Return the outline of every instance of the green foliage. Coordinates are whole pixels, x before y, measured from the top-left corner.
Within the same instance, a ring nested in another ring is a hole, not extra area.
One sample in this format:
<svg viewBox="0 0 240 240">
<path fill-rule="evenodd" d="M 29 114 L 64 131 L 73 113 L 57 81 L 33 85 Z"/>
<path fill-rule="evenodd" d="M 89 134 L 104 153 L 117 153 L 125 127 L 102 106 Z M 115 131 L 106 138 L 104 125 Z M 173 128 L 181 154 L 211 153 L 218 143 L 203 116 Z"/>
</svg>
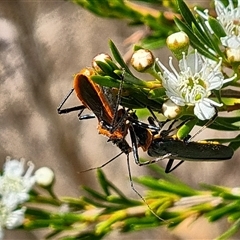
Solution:
<svg viewBox="0 0 240 240">
<path fill-rule="evenodd" d="M 107 178 L 102 171 L 98 170 L 97 175 L 102 191 L 97 191 L 89 187 L 83 186 L 86 195 L 76 198 L 57 198 L 51 190 L 47 196 L 43 196 L 36 191 L 32 191 L 30 202 L 51 205 L 52 211 L 43 210 L 40 206 L 27 208 L 26 219 L 22 227 L 29 230 L 41 228 L 48 228 L 50 232 L 46 238 L 58 237 L 60 233 L 62 239 L 101 239 L 112 231 L 117 230 L 124 232 L 137 231 L 162 226 L 166 226 L 171 229 L 177 226 L 189 217 L 205 217 L 210 223 L 226 217 L 230 223 L 230 228 L 217 239 L 226 239 L 232 237 L 240 228 L 240 192 L 238 188 L 232 189 L 225 187 L 202 184 L 203 191 L 194 189 L 173 176 L 165 174 L 163 169 L 155 165 L 149 165 L 158 177 L 143 176 L 138 178 L 134 178 L 134 182 L 143 185 L 147 190 L 142 199 L 137 200 L 128 197 Z M 192 129 L 197 125 L 207 127 L 221 131 L 239 131 L 240 119 L 239 115 L 240 103 L 239 81 L 240 72 L 239 63 L 234 63 L 229 60 L 221 44 L 221 37 L 226 35 L 223 28 L 215 18 L 209 17 L 207 22 L 199 12 L 192 11 L 183 0 L 171 1 L 162 1 L 144 0 L 136 2 L 119 0 L 94 1 L 82 0 L 74 0 L 72 1 L 101 17 L 122 19 L 127 20 L 129 24 L 146 26 L 149 30 L 142 39 L 135 43 L 135 50 L 147 48 L 152 49 L 165 45 L 165 38 L 179 29 L 187 34 L 192 49 L 209 59 L 219 62 L 219 58 L 223 59 L 219 67 L 223 76 L 230 79 L 236 73 L 236 77 L 233 81 L 225 82 L 221 89 L 212 90 L 209 100 L 216 100 L 222 104 L 217 110 L 226 114 L 210 121 L 200 121 L 194 115 L 192 106 L 183 107 L 180 115 L 175 118 L 183 123 L 177 130 L 177 138 L 186 139 Z M 134 72 L 125 61 L 114 43 L 110 40 L 109 45 L 112 54 L 113 60 L 95 61 L 101 71 L 95 71 L 89 78 L 107 90 L 117 99 L 119 93 L 121 106 L 126 108 L 135 109 L 138 117 L 149 116 L 149 109 L 155 112 L 160 124 L 167 118 L 162 113 L 162 106 L 168 99 L 166 90 L 163 86 L 160 66 L 155 63 L 155 58 L 150 68 L 139 77 Z M 235 137 L 228 139 L 216 139 L 221 143 L 229 143 L 230 147 L 236 150 L 240 147 L 240 134 Z M 140 4 L 141 1 L 150 4 L 148 8 Z M 67 206 L 66 211 L 59 211 L 59 207 Z M 229 112 L 234 112 L 235 116 L 229 116 Z M 171 15 L 166 9 L 171 9 Z M 165 9 L 160 11 L 154 9 Z M 208 139 L 215 142 L 215 139 Z"/>
<path fill-rule="evenodd" d="M 166 9 L 171 8 L 172 11 L 177 12 L 177 8 L 175 0 L 161 1 L 153 1 L 151 0 L 141 1 L 150 4 L 149 6 L 142 5 L 138 2 L 118 0 L 106 0 L 102 1 L 94 0 L 89 1 L 87 0 L 71 0 L 75 3 L 101 17 L 107 18 L 111 18 L 124 19 L 131 25 L 147 26 L 149 30 L 146 32 L 145 37 L 138 42 L 138 44 L 145 48 L 154 49 L 161 47 L 165 45 L 165 40 L 167 36 L 177 30 L 173 20 L 173 14 Z M 164 11 L 156 10 L 162 8 L 166 10 L 162 10 Z"/>
<path fill-rule="evenodd" d="M 133 178 L 135 182 L 144 186 L 147 190 L 146 195 L 144 197 L 146 203 L 140 200 L 131 199 L 123 194 L 105 175 L 101 169 L 97 170 L 97 175 L 102 191 L 97 191 L 87 187 L 82 187 L 86 191 L 86 195 L 79 198 L 72 198 L 66 197 L 55 200 L 50 196 L 43 196 L 48 200 L 45 204 L 53 206 L 51 211 L 44 210 L 40 205 L 33 207 L 29 206 L 25 215 L 26 219 L 23 228 L 29 230 L 43 228 L 49 228 L 48 240 L 55 237 L 59 239 L 101 239 L 112 231 L 117 230 L 124 232 L 139 231 L 159 226 L 166 226 L 169 228 L 173 228 L 179 225 L 183 220 L 195 216 L 207 218 L 211 223 L 220 219 L 220 218 L 227 217 L 231 223 L 230 228 L 218 238 L 221 239 L 226 239 L 238 231 L 240 218 L 240 193 L 239 189 L 232 189 L 224 187 L 202 184 L 203 190 L 195 190 L 172 175 L 164 173 L 165 170 L 156 165 L 150 165 L 150 167 L 158 176 L 154 177 L 144 176 L 137 178 Z M 40 193 L 36 192 L 32 196 L 32 200 L 36 203 L 44 204 L 41 200 L 43 197 Z M 63 212 L 59 212 L 59 206 L 67 206 L 67 211 Z M 160 217 L 153 216 L 152 211 Z M 58 201 L 58 207 L 53 203 Z M 60 233 L 61 238 L 57 237 Z"/>
</svg>

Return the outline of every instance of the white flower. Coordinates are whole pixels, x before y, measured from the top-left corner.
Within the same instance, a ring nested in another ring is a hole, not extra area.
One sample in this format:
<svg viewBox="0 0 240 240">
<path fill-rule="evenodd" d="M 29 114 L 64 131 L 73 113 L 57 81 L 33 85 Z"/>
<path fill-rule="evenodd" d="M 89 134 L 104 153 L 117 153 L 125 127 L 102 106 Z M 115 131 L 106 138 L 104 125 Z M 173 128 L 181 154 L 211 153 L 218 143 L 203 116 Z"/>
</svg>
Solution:
<svg viewBox="0 0 240 240">
<path fill-rule="evenodd" d="M 29 195 L 28 193 L 33 186 L 35 182 L 35 178 L 32 174 L 34 166 L 31 162 L 27 162 L 29 166 L 26 172 L 24 167 L 25 159 L 17 160 L 15 159 L 11 160 L 8 156 L 3 168 L 3 173 L 0 177 L 0 239 L 2 239 L 4 234 L 3 231 L 4 228 L 11 229 L 15 228 L 23 224 L 24 218 L 24 214 L 27 208 L 23 207 L 18 209 L 19 204 L 23 203 L 29 199 Z"/>
<path fill-rule="evenodd" d="M 0 194 L 1 196 L 5 196 L 14 194 L 15 196 L 15 200 L 17 204 L 25 201 L 29 199 L 28 193 L 29 191 L 33 186 L 35 182 L 35 177 L 31 176 L 33 171 L 34 167 L 33 163 L 29 162 L 28 163 L 29 167 L 25 173 L 24 165 L 25 161 L 26 160 L 22 159 L 19 161 L 15 159 L 12 160 L 8 157 L 5 163 L 3 170 L 3 174 L 0 178 Z"/>
<path fill-rule="evenodd" d="M 224 5 L 220 0 L 215 0 L 215 9 L 217 14 L 217 18 L 224 29 L 226 33 L 226 36 L 221 38 L 221 41 L 223 45 L 227 47 L 237 49 L 235 48 L 240 48 L 240 0 L 238 0 L 238 4 L 236 8 L 234 7 L 233 2 L 232 0 L 229 0 L 229 4 L 226 8 Z"/>
<path fill-rule="evenodd" d="M 211 91 L 215 89 L 218 90 L 223 86 L 223 84 L 233 80 L 235 76 L 231 78 L 225 79 L 220 69 L 220 68 L 222 62 L 221 58 L 218 63 L 210 60 L 198 54 L 196 50 L 194 54 L 190 54 L 186 57 L 184 53 L 182 59 L 179 63 L 180 72 L 178 73 L 174 67 L 172 63 L 172 57 L 169 58 L 169 65 L 172 71 L 171 73 L 158 59 L 156 60 L 159 66 L 162 70 L 163 74 L 160 73 L 162 80 L 163 87 L 166 89 L 166 94 L 176 105 L 183 106 L 194 106 L 194 114 L 201 120 L 205 120 L 210 119 L 215 115 L 216 111 L 215 107 L 219 107 L 223 105 L 214 101 L 208 98 L 211 94 Z"/>
<path fill-rule="evenodd" d="M 24 220 L 24 216 L 26 209 L 26 207 L 21 207 L 23 208 L 13 211 L 9 211 L 8 214 L 5 215 L 5 227 L 8 229 L 13 229 L 23 224 Z M 1 216 L 2 218 L 2 215 Z"/>
<path fill-rule="evenodd" d="M 26 207 L 22 207 L 21 209 L 14 210 L 5 205 L 0 204 L 0 239 L 3 239 L 4 235 L 3 229 L 5 228 L 9 229 L 13 229 L 23 224 L 24 220 L 24 216 L 26 209 Z"/>
</svg>

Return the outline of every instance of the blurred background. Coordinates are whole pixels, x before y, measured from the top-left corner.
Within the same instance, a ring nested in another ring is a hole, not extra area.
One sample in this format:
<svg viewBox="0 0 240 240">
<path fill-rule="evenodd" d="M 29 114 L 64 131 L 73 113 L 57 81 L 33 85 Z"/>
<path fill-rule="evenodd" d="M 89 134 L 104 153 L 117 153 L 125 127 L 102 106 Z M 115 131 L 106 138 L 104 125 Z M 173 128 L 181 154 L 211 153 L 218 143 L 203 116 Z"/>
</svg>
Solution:
<svg viewBox="0 0 240 240">
<path fill-rule="evenodd" d="M 1 1 L 0 16 L 0 100 L 0 110 L 1 114 L 0 123 L 0 162 L 4 163 L 6 156 L 17 158 L 23 157 L 27 160 L 33 162 L 37 168 L 45 166 L 52 168 L 56 175 L 55 193 L 59 196 L 71 196 L 76 197 L 82 194 L 81 185 L 85 185 L 98 189 L 96 177 L 96 171 L 80 172 L 89 168 L 99 166 L 119 153 L 119 149 L 107 142 L 107 138 L 99 135 L 96 129 L 97 125 L 97 119 L 86 120 L 79 122 L 77 114 L 58 115 L 56 109 L 66 95 L 72 87 L 73 75 L 83 68 L 90 65 L 93 57 L 99 53 L 109 53 L 108 42 L 111 38 L 122 54 L 128 53 L 132 49 L 124 43 L 125 39 L 138 30 L 142 31 L 143 27 L 129 27 L 125 21 L 100 18 L 68 1 L 45 1 Z M 190 186 L 198 187 L 201 182 L 232 187 L 239 187 L 239 162 L 237 151 L 232 160 L 218 163 L 186 162 L 173 173 Z M 222 220 L 217 224 L 210 224 L 205 220 L 200 218 L 192 223 L 192 219 L 170 232 L 164 228 L 160 228 L 127 235 L 115 232 L 105 239 L 211 239 L 219 235 L 228 226 L 226 220 Z M 126 162 L 126 156 L 123 155 L 104 168 L 107 177 L 128 196 L 138 199 L 137 195 L 133 192 L 130 186 Z M 30 232 L 19 231 L 6 231 L 6 239 L 42 239 L 45 232 L 40 230 Z M 137 177 L 146 174 L 154 174 L 146 167 L 137 167 L 133 160 L 131 166 L 132 175 Z M 169 52 L 163 48 L 153 53 L 167 64 Z M 196 139 L 219 137 L 219 133 L 215 131 L 204 131 Z M 67 106 L 80 105 L 74 94 L 68 102 Z M 144 189 L 136 185 L 140 193 L 144 195 Z M 145 153 L 140 152 L 141 157 L 148 157 Z M 230 136 L 231 133 L 224 133 L 224 137 Z M 202 7 L 204 2 L 200 2 Z"/>
</svg>

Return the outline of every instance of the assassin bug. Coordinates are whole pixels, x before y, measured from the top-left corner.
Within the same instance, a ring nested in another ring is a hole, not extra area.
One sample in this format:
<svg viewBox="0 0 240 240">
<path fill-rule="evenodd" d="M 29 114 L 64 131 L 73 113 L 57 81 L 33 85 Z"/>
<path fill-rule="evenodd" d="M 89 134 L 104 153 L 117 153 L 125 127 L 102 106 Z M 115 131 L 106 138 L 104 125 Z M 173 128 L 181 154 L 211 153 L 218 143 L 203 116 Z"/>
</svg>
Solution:
<svg viewBox="0 0 240 240">
<path fill-rule="evenodd" d="M 174 120 L 167 130 L 163 130 L 159 133 L 154 135 L 151 142 L 148 146 L 147 152 L 150 157 L 155 157 L 155 159 L 144 162 L 139 163 L 140 166 L 151 164 L 159 161 L 165 159 L 169 159 L 165 171 L 166 173 L 170 173 L 179 166 L 185 161 L 216 161 L 227 160 L 231 159 L 234 153 L 233 149 L 231 147 L 223 145 L 217 142 L 207 141 L 189 141 L 192 139 L 189 135 L 183 139 L 179 139 L 177 136 L 168 134 L 173 131 L 172 127 L 175 122 Z M 173 167 L 172 167 L 175 159 L 181 160 L 180 162 Z M 185 123 L 185 121 L 175 128 L 177 129 Z M 144 146 L 144 137 L 140 140 Z M 153 120 L 149 117 L 149 121 L 153 124 Z M 162 128 L 165 123 L 163 121 Z"/>
<path fill-rule="evenodd" d="M 182 139 L 169 135 L 170 132 L 173 131 L 172 127 L 174 122 L 170 125 L 168 130 L 164 130 L 159 133 L 157 132 L 166 123 L 158 121 L 159 127 L 156 126 L 153 119 L 157 119 L 153 112 L 149 109 L 154 118 L 149 118 L 150 125 L 137 121 L 137 116 L 132 112 L 123 108 L 118 110 L 119 100 L 115 100 L 116 104 L 113 104 L 112 99 L 106 98 L 110 93 L 104 93 L 103 89 L 89 78 L 93 73 L 93 69 L 86 68 L 74 77 L 74 87 L 67 96 L 59 107 L 57 112 L 60 114 L 81 110 L 78 115 L 80 120 L 94 117 L 94 115 L 81 115 L 85 108 L 91 109 L 99 121 L 98 128 L 99 133 L 109 137 L 109 141 L 111 141 L 119 147 L 122 152 L 99 167 L 103 167 L 115 159 L 123 153 L 128 155 L 132 150 L 134 158 L 136 164 L 140 166 L 151 164 L 164 159 L 169 159 L 165 170 L 166 174 L 172 171 L 185 161 L 215 161 L 231 159 L 233 151 L 230 147 L 214 142 L 201 141 L 199 142 L 190 141 L 189 137 Z M 62 109 L 63 105 L 74 90 L 81 101 L 82 101 L 83 105 L 71 108 Z M 145 162 L 140 162 L 138 154 L 138 147 L 142 147 L 143 151 L 147 151 L 149 156 L 156 158 Z M 125 139 L 128 132 L 129 129 L 132 144 L 131 148 Z M 181 160 L 177 165 L 172 168 L 172 166 L 175 158 Z M 178 129 L 184 122 L 177 127 Z M 105 91 L 109 90 L 105 87 Z M 118 88 L 121 92 L 121 87 Z"/>
<path fill-rule="evenodd" d="M 91 69 L 84 69 L 74 77 L 74 81 L 73 88 L 60 105 L 57 110 L 60 115 L 74 111 L 80 111 L 78 115 L 80 120 L 84 119 L 93 118 L 95 115 L 99 121 L 98 128 L 99 133 L 108 137 L 110 141 L 117 145 L 122 152 L 116 156 L 97 168 L 102 168 L 103 167 L 118 157 L 124 152 L 127 156 L 127 163 L 129 176 L 131 187 L 136 194 L 140 197 L 150 210 L 158 219 L 163 220 L 153 211 L 139 192 L 135 189 L 131 175 L 129 159 L 129 154 L 132 150 L 136 163 L 139 163 L 138 148 L 142 147 L 145 152 L 152 141 L 152 134 L 148 128 L 154 131 L 160 130 L 158 127 L 149 125 L 138 121 L 137 116 L 130 109 L 126 110 L 125 108 L 118 109 L 119 105 L 121 92 L 120 91 L 114 105 L 111 99 L 107 99 L 107 95 L 101 87 L 93 82 L 89 77 L 95 72 Z M 79 106 L 63 109 L 62 108 L 64 104 L 72 93 L 74 91 L 75 91 L 79 100 L 84 104 Z M 132 146 L 131 148 L 125 138 L 129 130 L 132 142 Z M 82 113 L 86 108 L 90 109 L 95 114 L 93 115 L 82 115 Z M 91 168 L 86 171 L 88 171 L 96 168 Z M 121 91 L 121 85 L 118 89 Z"/>
<path fill-rule="evenodd" d="M 98 121 L 99 121 L 98 128 L 99 133 L 108 137 L 110 141 L 117 145 L 122 151 L 122 153 L 128 154 L 131 150 L 131 148 L 125 139 L 126 136 L 129 130 L 134 132 L 134 125 L 138 125 L 142 128 L 146 128 L 148 127 L 155 130 L 159 127 L 152 126 L 138 121 L 135 113 L 130 110 L 125 110 L 125 108 L 118 109 L 119 103 L 119 99 L 117 98 L 115 103 L 113 103 L 112 99 L 107 98 L 108 93 L 104 93 L 103 88 L 93 82 L 90 78 L 95 72 L 90 68 L 85 68 L 79 73 L 75 75 L 74 80 L 73 88 L 66 97 L 60 105 L 57 110 L 59 114 L 63 114 L 68 113 L 74 111 L 80 111 L 78 115 L 80 120 L 97 117 Z M 62 109 L 63 105 L 72 93 L 74 90 L 77 96 L 83 105 L 78 106 L 70 108 Z M 82 113 L 86 108 L 90 109 L 95 115 L 82 115 Z M 105 88 L 105 92 L 109 89 Z"/>
</svg>

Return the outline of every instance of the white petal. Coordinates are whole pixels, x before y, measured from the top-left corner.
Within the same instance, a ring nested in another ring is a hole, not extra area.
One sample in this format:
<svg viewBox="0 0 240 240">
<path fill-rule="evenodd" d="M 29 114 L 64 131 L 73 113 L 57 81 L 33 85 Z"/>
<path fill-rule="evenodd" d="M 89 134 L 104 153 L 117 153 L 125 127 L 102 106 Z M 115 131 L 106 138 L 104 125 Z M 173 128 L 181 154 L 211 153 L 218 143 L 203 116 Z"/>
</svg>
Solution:
<svg viewBox="0 0 240 240">
<path fill-rule="evenodd" d="M 18 200 L 18 204 L 20 204 L 26 202 L 28 199 L 29 201 L 29 194 L 27 193 L 21 192 L 23 193 L 17 193 L 16 196 Z"/>
<path fill-rule="evenodd" d="M 216 102 L 208 98 L 204 98 L 204 101 L 209 103 L 209 104 L 213 106 L 220 107 L 224 105 L 221 103 Z"/>
<path fill-rule="evenodd" d="M 13 177 L 21 176 L 24 172 L 24 161 L 22 160 L 20 161 L 15 159 L 11 160 L 8 159 L 5 163 L 4 166 L 4 175 L 9 176 L 15 176 Z"/>
<path fill-rule="evenodd" d="M 230 35 L 232 36 L 226 36 L 221 38 L 222 45 L 227 46 L 225 47 L 233 48 L 235 49 L 240 48 L 240 37 L 235 35 Z"/>
<path fill-rule="evenodd" d="M 197 103 L 194 108 L 194 114 L 199 118 L 197 119 L 203 120 L 207 120 L 212 118 L 216 112 L 215 108 L 208 102 L 203 100 L 203 101 Z"/>
<path fill-rule="evenodd" d="M 6 208 L 11 211 L 15 209 L 19 203 L 19 197 L 18 199 L 17 194 L 13 193 L 7 193 L 9 194 L 4 194 L 1 199 L 1 204 Z"/>
<path fill-rule="evenodd" d="M 5 223 L 6 228 L 9 229 L 13 229 L 23 224 L 24 220 L 24 216 L 26 209 L 26 208 L 22 207 L 24 208 L 14 211 L 10 214 L 9 215 Z"/>
<path fill-rule="evenodd" d="M 186 59 L 188 67 L 190 67 L 191 71 L 193 75 L 196 73 L 200 72 L 203 66 L 203 61 L 200 55 L 195 51 L 194 53 L 188 55 Z"/>
<path fill-rule="evenodd" d="M 185 103 L 183 99 L 179 97 L 174 96 L 170 96 L 170 98 L 172 101 L 173 102 L 177 105 L 181 106 L 185 106 Z"/>
<path fill-rule="evenodd" d="M 25 192 L 29 192 L 32 188 L 36 181 L 36 177 L 34 176 L 32 176 L 28 178 L 24 178 L 22 184 Z"/>
<path fill-rule="evenodd" d="M 209 78 L 209 85 L 208 90 L 212 90 L 214 89 L 218 90 L 222 87 L 223 83 L 223 78 L 224 80 L 223 74 L 220 72 L 219 72 L 215 74 L 214 75 L 210 80 Z"/>
</svg>

